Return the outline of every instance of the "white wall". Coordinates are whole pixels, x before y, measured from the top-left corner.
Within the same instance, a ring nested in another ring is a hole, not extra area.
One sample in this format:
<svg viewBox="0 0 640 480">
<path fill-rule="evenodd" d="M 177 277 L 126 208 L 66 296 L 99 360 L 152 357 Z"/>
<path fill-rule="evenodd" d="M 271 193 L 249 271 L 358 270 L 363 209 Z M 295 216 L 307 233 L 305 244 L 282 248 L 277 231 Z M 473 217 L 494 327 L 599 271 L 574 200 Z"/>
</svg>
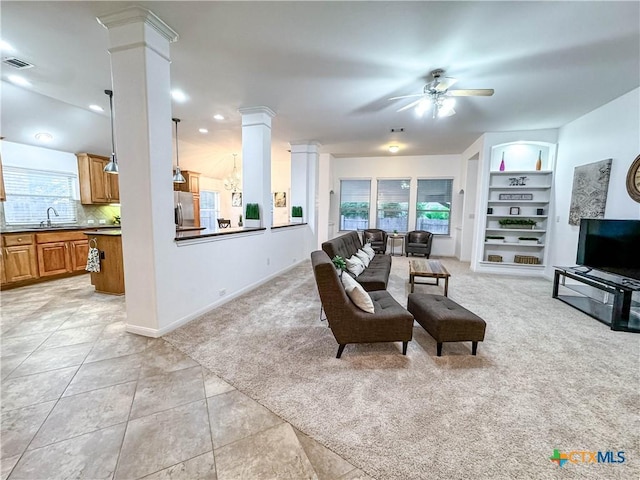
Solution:
<svg viewBox="0 0 640 480">
<path fill-rule="evenodd" d="M 613 158 L 605 215 L 609 219 L 640 219 L 640 205 L 629 197 L 626 190 L 626 175 L 631 163 L 640 152 L 640 89 L 636 89 L 562 127 L 559 133 L 559 143 L 555 177 L 555 203 L 556 221 L 550 248 L 551 258 L 548 276 L 552 265 L 575 265 L 579 227 L 568 225 L 568 219 L 574 170 L 576 166 L 587 164 L 610 158 Z"/>
<path fill-rule="evenodd" d="M 77 156 L 72 153 L 33 146 L 20 144 L 6 141 L 0 142 L 0 150 L 2 157 L 2 162 L 4 166 L 26 168 L 71 174 L 76 175 L 76 180 L 74 183 L 74 199 L 79 200 L 79 184 L 77 179 L 78 173 Z"/>
<path fill-rule="evenodd" d="M 330 221 L 335 223 L 336 228 L 339 228 L 340 179 L 361 179 L 368 178 L 372 179 L 371 190 L 371 209 L 370 225 L 374 229 L 377 179 L 411 178 L 410 205 L 414 205 L 416 197 L 417 179 L 432 178 L 453 178 L 453 184 L 451 230 L 451 236 L 435 236 L 432 246 L 432 255 L 437 256 L 455 256 L 455 225 L 459 225 L 462 208 L 460 197 L 457 193 L 462 188 L 460 184 L 460 175 L 461 155 L 431 155 L 429 156 L 400 156 L 341 158 L 332 158 L 332 188 L 335 199 L 330 216 Z M 409 230 L 415 229 L 415 209 L 410 208 L 409 219 Z"/>
</svg>

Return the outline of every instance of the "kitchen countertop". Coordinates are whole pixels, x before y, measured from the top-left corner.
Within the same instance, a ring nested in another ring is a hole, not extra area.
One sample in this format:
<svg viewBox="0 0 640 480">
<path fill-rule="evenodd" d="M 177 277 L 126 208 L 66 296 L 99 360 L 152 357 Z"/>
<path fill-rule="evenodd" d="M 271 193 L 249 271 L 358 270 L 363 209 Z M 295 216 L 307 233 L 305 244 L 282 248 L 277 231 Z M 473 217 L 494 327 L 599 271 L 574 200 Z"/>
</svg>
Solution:
<svg viewBox="0 0 640 480">
<path fill-rule="evenodd" d="M 120 229 L 120 225 L 108 225 L 95 224 L 91 225 L 76 225 L 48 227 L 39 227 L 35 226 L 29 227 L 5 227 L 2 231 L 2 233 L 39 233 L 65 231 L 90 230 L 115 229 Z"/>
<path fill-rule="evenodd" d="M 210 237 L 230 235 L 234 234 L 267 230 L 265 227 L 256 228 L 238 227 L 230 227 L 232 228 L 195 230 L 181 231 L 176 232 L 175 240 L 177 241 L 201 238 Z"/>
<path fill-rule="evenodd" d="M 104 229 L 95 229 L 85 230 L 82 232 L 86 235 L 99 236 L 121 236 L 121 228 L 106 228 Z"/>
</svg>

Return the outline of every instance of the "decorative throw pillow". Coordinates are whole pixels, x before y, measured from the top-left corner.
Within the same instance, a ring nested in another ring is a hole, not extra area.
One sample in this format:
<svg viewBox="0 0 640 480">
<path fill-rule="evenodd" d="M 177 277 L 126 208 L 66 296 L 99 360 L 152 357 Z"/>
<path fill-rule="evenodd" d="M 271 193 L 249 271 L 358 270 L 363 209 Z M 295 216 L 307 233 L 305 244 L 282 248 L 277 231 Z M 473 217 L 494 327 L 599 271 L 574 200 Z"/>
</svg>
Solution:
<svg viewBox="0 0 640 480">
<path fill-rule="evenodd" d="M 347 294 L 353 303 L 359 308 L 367 313 L 375 313 L 373 302 L 368 294 L 360 284 L 348 275 L 342 275 L 342 282 Z"/>
<path fill-rule="evenodd" d="M 371 246 L 371 243 L 367 242 L 363 247 L 362 249 L 369 257 L 371 261 L 374 258 L 375 254 L 375 252 Z"/>
<path fill-rule="evenodd" d="M 363 263 L 356 255 L 352 255 L 351 257 L 345 260 L 347 266 L 347 270 L 356 276 L 360 275 L 364 271 L 365 267 Z"/>
<path fill-rule="evenodd" d="M 369 266 L 370 260 L 369 256 L 362 250 L 358 250 L 355 255 L 362 261 L 366 268 L 367 267 Z"/>
</svg>

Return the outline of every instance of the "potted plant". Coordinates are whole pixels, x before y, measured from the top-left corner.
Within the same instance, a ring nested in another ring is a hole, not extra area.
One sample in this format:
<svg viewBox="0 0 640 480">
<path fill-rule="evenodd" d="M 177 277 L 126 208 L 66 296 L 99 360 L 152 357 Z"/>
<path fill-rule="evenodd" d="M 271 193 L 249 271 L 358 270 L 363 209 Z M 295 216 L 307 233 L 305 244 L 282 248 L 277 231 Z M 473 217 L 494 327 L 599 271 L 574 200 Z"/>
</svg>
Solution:
<svg viewBox="0 0 640 480">
<path fill-rule="evenodd" d="M 397 237 L 398 233 L 397 229 L 394 229 L 393 232 L 393 236 L 396 237 Z"/>
<path fill-rule="evenodd" d="M 291 217 L 291 223 L 303 223 L 303 211 L 302 206 L 292 206 Z"/>
<path fill-rule="evenodd" d="M 537 222 L 531 219 L 523 218 L 505 218 L 498 221 L 501 227 L 501 228 L 512 229 L 533 229 L 536 225 Z"/>
<path fill-rule="evenodd" d="M 502 236 L 492 235 L 487 235 L 485 238 L 486 243 L 504 243 L 506 237 Z"/>
<path fill-rule="evenodd" d="M 341 275 L 342 271 L 346 270 L 346 263 L 343 257 L 336 255 L 332 260 L 333 263 L 336 269 L 340 271 L 339 274 L 340 272 Z"/>
<path fill-rule="evenodd" d="M 246 206 L 245 217 L 245 221 L 244 223 L 246 227 L 253 228 L 257 228 L 261 227 L 260 218 L 259 203 L 247 203 Z"/>
<path fill-rule="evenodd" d="M 243 227 L 242 215 L 239 215 L 239 219 L 238 224 L 239 227 Z"/>
<path fill-rule="evenodd" d="M 539 239 L 536 237 L 518 237 L 518 243 L 530 245 L 536 245 L 539 243 Z"/>
</svg>

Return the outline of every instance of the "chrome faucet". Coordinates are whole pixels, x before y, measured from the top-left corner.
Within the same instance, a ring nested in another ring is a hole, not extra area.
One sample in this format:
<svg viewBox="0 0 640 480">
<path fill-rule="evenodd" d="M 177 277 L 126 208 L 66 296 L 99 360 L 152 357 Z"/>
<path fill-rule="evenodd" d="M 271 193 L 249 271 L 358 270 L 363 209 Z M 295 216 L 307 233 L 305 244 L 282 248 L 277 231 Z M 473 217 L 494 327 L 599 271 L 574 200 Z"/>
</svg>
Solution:
<svg viewBox="0 0 640 480">
<path fill-rule="evenodd" d="M 47 212 L 47 227 L 51 227 L 50 212 L 50 210 L 53 210 L 54 213 L 57 218 L 59 216 L 57 212 L 54 207 L 48 207 Z"/>
</svg>

